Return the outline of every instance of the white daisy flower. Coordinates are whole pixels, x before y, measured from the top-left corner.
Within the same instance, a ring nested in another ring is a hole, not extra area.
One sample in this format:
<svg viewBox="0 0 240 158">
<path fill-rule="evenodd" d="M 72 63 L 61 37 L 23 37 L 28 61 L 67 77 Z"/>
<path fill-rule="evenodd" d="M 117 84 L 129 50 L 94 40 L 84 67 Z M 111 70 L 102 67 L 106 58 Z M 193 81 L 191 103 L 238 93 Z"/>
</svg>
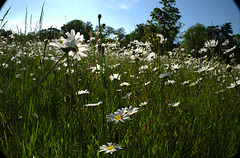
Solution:
<svg viewBox="0 0 240 158">
<path fill-rule="evenodd" d="M 223 54 L 226 54 L 230 52 L 236 48 L 236 46 L 233 47 L 224 51 Z"/>
<path fill-rule="evenodd" d="M 175 83 L 177 81 L 173 80 L 169 80 L 164 84 L 166 85 L 170 85 Z"/>
<path fill-rule="evenodd" d="M 177 107 L 180 103 L 181 102 L 177 102 L 175 103 L 170 103 L 169 106 L 173 107 Z"/>
<path fill-rule="evenodd" d="M 218 42 L 218 40 L 212 39 L 213 40 L 209 40 L 205 42 L 205 47 L 209 48 L 213 48 L 217 46 Z"/>
<path fill-rule="evenodd" d="M 76 92 L 76 95 L 89 94 L 89 91 L 86 89 L 87 90 L 83 90 Z"/>
<path fill-rule="evenodd" d="M 107 121 L 109 122 L 114 121 L 115 125 L 116 124 L 120 121 L 123 123 L 125 123 L 124 119 L 125 120 L 130 120 L 130 118 L 128 114 L 125 114 L 125 110 L 123 109 L 121 110 L 120 108 L 118 111 L 114 112 L 114 115 L 113 113 L 106 115 L 107 117 Z"/>
<path fill-rule="evenodd" d="M 129 86 L 130 84 L 126 82 L 124 82 L 119 85 L 121 86 Z"/>
<path fill-rule="evenodd" d="M 203 67 L 197 71 L 196 72 L 200 73 L 205 71 L 206 72 L 210 71 L 214 69 L 214 67 L 209 67 L 209 65 L 204 67 Z"/>
<path fill-rule="evenodd" d="M 112 154 L 114 152 L 118 150 L 116 149 L 121 149 L 123 148 L 119 145 L 114 143 L 108 143 L 108 145 L 104 145 L 100 146 L 100 151 L 98 152 L 104 152 L 105 154 L 110 153 Z"/>
<path fill-rule="evenodd" d="M 143 102 L 139 104 L 140 107 L 144 106 L 148 104 L 148 102 Z"/>
<path fill-rule="evenodd" d="M 236 83 L 234 82 L 235 83 L 230 83 L 232 84 L 228 87 L 227 88 L 229 89 L 234 88 L 238 86 L 240 86 L 240 80 L 236 81 Z"/>
<path fill-rule="evenodd" d="M 151 83 L 151 81 L 145 83 L 142 85 L 146 85 L 145 86 Z"/>
<path fill-rule="evenodd" d="M 136 107 L 132 109 L 132 106 L 128 107 L 130 108 L 126 107 L 121 109 L 118 109 L 118 111 L 122 111 L 123 109 L 124 113 L 125 114 L 131 115 L 138 112 L 139 108 L 136 108 Z"/>
<path fill-rule="evenodd" d="M 111 81 L 116 80 L 120 80 L 121 75 L 117 74 L 112 74 L 114 75 L 110 75 L 109 78 Z"/>
<path fill-rule="evenodd" d="M 202 80 L 202 78 L 200 78 L 195 82 L 194 82 L 189 85 L 190 87 L 195 86 L 198 82 Z"/>
<path fill-rule="evenodd" d="M 130 93 L 128 93 L 123 97 L 121 98 L 125 99 L 130 98 L 130 97 L 132 93 L 131 91 Z"/>
<path fill-rule="evenodd" d="M 67 32 L 68 33 L 64 33 L 67 35 L 67 39 L 66 39 L 62 37 L 58 40 L 56 40 L 52 42 L 48 43 L 50 44 L 48 45 L 55 46 L 62 49 L 63 51 L 68 52 L 71 50 L 74 50 L 72 51 L 77 52 L 78 48 L 77 45 L 78 45 L 84 41 L 84 39 L 83 35 L 80 35 L 80 33 L 75 34 L 75 30 L 71 30 L 71 33 Z"/>
<path fill-rule="evenodd" d="M 162 78 L 161 79 L 169 77 L 169 76 L 173 74 L 171 72 L 167 72 L 167 73 L 160 74 L 158 77 L 158 78 Z"/>
<path fill-rule="evenodd" d="M 176 64 L 172 65 L 171 68 L 172 70 L 176 70 L 182 67 L 180 66 L 182 65 Z"/>
<path fill-rule="evenodd" d="M 103 101 L 99 101 L 98 103 L 87 104 L 85 105 L 86 107 L 93 106 L 98 106 L 103 103 L 101 102 Z"/>
<path fill-rule="evenodd" d="M 183 85 L 187 84 L 191 81 L 189 80 L 187 81 L 185 81 L 181 83 Z"/>
<path fill-rule="evenodd" d="M 224 46 L 225 46 L 229 44 L 229 40 L 228 39 L 223 43 L 221 44 Z"/>
</svg>

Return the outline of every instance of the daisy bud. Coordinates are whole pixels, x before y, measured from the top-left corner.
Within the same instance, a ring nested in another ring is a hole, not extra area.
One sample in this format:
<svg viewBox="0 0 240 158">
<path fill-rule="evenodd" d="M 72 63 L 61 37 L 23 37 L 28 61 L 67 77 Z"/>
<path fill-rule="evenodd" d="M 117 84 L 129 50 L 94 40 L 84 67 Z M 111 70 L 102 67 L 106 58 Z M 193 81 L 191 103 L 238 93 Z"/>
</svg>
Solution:
<svg viewBox="0 0 240 158">
<path fill-rule="evenodd" d="M 100 21 L 101 18 L 101 14 L 98 14 L 98 18 Z"/>
<path fill-rule="evenodd" d="M 104 22 L 102 25 L 102 29 L 103 28 L 106 26 Z"/>
</svg>

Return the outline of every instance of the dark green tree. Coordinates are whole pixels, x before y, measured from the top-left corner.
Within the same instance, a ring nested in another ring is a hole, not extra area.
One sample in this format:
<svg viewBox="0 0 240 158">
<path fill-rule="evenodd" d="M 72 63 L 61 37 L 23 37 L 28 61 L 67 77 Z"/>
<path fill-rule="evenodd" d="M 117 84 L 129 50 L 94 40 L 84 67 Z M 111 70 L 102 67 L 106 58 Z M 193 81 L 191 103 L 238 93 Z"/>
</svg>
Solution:
<svg viewBox="0 0 240 158">
<path fill-rule="evenodd" d="M 194 49 L 193 55 L 196 56 L 198 56 L 198 50 L 203 47 L 206 40 L 207 40 L 206 27 L 203 25 L 199 23 L 196 23 L 196 24 L 188 28 L 186 32 L 184 33 L 183 38 L 183 44 L 185 49 L 188 53 L 192 51 Z"/>
<path fill-rule="evenodd" d="M 43 41 L 45 40 L 43 39 L 48 39 L 49 35 L 49 33 L 48 29 L 41 29 L 43 30 L 39 30 L 37 33 L 37 35 L 38 35 L 40 40 Z"/>
<path fill-rule="evenodd" d="M 92 30 L 92 26 L 91 22 L 88 22 L 86 23 L 80 20 L 75 20 L 71 21 L 61 27 L 62 34 L 63 33 L 70 32 L 72 29 L 75 30 L 76 33 L 79 32 L 84 35 L 85 41 L 89 40 L 90 39 L 89 34 L 90 30 Z"/>
<path fill-rule="evenodd" d="M 51 38 L 54 39 L 59 38 L 60 37 L 60 33 L 61 33 L 59 29 L 55 28 L 48 28 L 49 33 L 51 33 Z"/>
<path fill-rule="evenodd" d="M 109 37 L 114 34 L 115 30 L 115 29 L 110 26 L 106 26 L 104 30 L 105 30 L 105 36 L 108 37 Z"/>
<path fill-rule="evenodd" d="M 219 25 L 211 25 L 213 26 L 208 26 L 206 30 L 207 38 L 210 39 L 219 39 L 220 37 L 220 32 Z"/>
<path fill-rule="evenodd" d="M 167 42 L 168 46 L 171 48 L 173 43 L 176 36 L 179 33 L 179 29 L 181 28 L 181 23 L 177 22 L 180 20 L 181 16 L 178 8 L 174 6 L 176 5 L 176 0 L 162 0 L 159 3 L 163 5 L 163 6 L 161 9 L 157 7 L 153 9 L 153 10 L 150 15 L 152 19 L 151 20 L 149 23 L 153 23 L 156 28 L 155 30 L 157 30 L 157 33 L 164 35 L 164 37 L 168 39 Z"/>
<path fill-rule="evenodd" d="M 142 41 L 144 40 L 144 36 L 146 35 L 146 25 L 143 23 L 139 24 L 137 24 L 135 30 L 133 31 L 129 34 L 130 38 L 131 41 L 135 40 Z"/>
<path fill-rule="evenodd" d="M 109 26 L 104 26 L 102 29 L 102 37 L 105 38 L 110 38 L 110 36 L 114 34 L 115 30 L 113 27 Z M 99 26 L 96 26 L 96 30 L 99 31 Z"/>
<path fill-rule="evenodd" d="M 221 41 L 224 41 L 228 39 L 230 43 L 231 44 L 233 40 L 233 38 L 230 34 L 234 33 L 233 32 L 231 25 L 231 23 L 226 23 L 222 25 L 220 29 L 220 33 Z"/>
</svg>

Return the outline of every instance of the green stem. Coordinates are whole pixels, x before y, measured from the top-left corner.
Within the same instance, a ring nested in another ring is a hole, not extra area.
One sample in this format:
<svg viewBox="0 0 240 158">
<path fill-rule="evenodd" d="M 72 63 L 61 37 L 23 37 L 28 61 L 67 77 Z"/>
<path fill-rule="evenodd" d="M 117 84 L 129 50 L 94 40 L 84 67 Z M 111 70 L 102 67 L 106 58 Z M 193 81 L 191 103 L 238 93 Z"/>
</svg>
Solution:
<svg viewBox="0 0 240 158">
<path fill-rule="evenodd" d="M 104 145 L 105 141 L 105 130 L 104 126 L 105 122 L 105 103 L 104 90 L 103 83 L 104 85 L 103 69 L 103 64 L 105 60 L 104 59 L 104 55 L 102 45 L 102 29 L 100 24 L 101 14 L 99 14 L 98 17 L 99 28 L 100 34 L 100 45 L 99 49 L 100 48 L 99 52 L 100 56 L 101 68 L 100 66 L 101 80 L 101 96 L 102 96 L 101 100 L 103 104 L 102 105 L 102 110 L 101 108 L 102 112 L 102 138 L 103 142 L 102 142 Z"/>
</svg>

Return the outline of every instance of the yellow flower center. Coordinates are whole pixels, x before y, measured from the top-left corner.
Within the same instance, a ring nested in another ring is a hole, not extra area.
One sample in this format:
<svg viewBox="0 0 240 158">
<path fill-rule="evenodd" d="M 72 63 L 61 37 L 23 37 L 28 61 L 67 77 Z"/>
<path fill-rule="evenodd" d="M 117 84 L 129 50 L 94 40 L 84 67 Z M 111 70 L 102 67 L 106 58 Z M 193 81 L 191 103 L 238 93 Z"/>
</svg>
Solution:
<svg viewBox="0 0 240 158">
<path fill-rule="evenodd" d="M 62 44 L 64 42 L 62 41 L 58 41 L 58 43 Z"/>
<path fill-rule="evenodd" d="M 115 119 L 119 120 L 122 119 L 122 116 L 118 115 L 114 117 L 116 118 Z"/>
<path fill-rule="evenodd" d="M 126 111 L 126 113 L 132 113 L 130 111 Z"/>
<path fill-rule="evenodd" d="M 109 146 L 111 147 L 107 147 L 107 150 L 110 150 L 114 148 L 113 146 Z"/>
</svg>

